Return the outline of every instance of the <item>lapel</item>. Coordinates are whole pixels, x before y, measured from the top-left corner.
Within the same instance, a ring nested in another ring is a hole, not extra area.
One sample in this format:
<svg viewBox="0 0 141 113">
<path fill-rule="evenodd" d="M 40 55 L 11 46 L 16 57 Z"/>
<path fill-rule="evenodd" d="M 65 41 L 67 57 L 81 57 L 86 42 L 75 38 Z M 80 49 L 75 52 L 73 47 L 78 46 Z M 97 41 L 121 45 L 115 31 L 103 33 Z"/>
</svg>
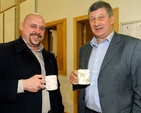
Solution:
<svg viewBox="0 0 141 113">
<path fill-rule="evenodd" d="M 86 49 L 87 53 L 86 51 L 87 54 L 85 54 L 85 58 L 83 59 L 84 61 L 83 65 L 84 64 L 82 67 L 84 66 L 84 69 L 87 69 L 88 68 L 88 64 L 90 56 L 92 49 L 92 45 L 91 47 L 90 42 L 87 47 L 87 51 Z"/>
<path fill-rule="evenodd" d="M 114 34 L 114 35 L 112 39 L 106 54 L 102 64 L 101 66 L 100 73 L 101 73 L 104 68 L 110 61 L 118 51 L 118 50 L 120 47 L 120 43 L 121 39 L 119 34 L 115 33 Z"/>
<path fill-rule="evenodd" d="M 34 57 L 36 61 L 38 61 L 34 54 L 32 52 L 27 46 L 25 42 L 23 41 L 22 37 L 20 37 L 14 41 L 15 45 L 16 52 L 19 53 L 26 51 L 26 52 L 30 54 Z"/>
<path fill-rule="evenodd" d="M 30 53 L 32 54 L 31 50 L 29 49 L 23 40 L 22 37 L 19 37 L 19 38 L 15 40 L 15 48 L 17 53 L 19 53 L 23 51 L 24 50 L 25 50 Z"/>
</svg>

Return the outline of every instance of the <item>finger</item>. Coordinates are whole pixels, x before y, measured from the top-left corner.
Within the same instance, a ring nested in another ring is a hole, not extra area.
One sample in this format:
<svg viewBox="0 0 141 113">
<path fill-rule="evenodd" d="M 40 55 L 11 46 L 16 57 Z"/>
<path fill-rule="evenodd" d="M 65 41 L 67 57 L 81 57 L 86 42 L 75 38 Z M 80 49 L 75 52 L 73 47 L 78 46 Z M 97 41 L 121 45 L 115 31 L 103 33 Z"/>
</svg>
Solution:
<svg viewBox="0 0 141 113">
<path fill-rule="evenodd" d="M 45 78 L 40 78 L 39 81 L 39 83 L 44 85 L 46 83 Z"/>
<path fill-rule="evenodd" d="M 77 85 L 78 83 L 78 81 L 74 79 L 70 79 L 72 80 L 70 81 L 73 85 Z"/>
<path fill-rule="evenodd" d="M 71 78 L 76 79 L 78 79 L 77 74 L 76 70 L 75 72 L 74 70 L 71 75 Z"/>
<path fill-rule="evenodd" d="M 42 84 L 40 88 L 43 89 L 45 89 L 45 87 L 46 89 L 45 84 Z"/>
<path fill-rule="evenodd" d="M 73 73 L 71 78 L 70 76 L 70 82 L 75 85 L 79 84 L 78 83 L 78 79 Z"/>
<path fill-rule="evenodd" d="M 45 86 L 46 82 L 45 79 L 41 79 L 41 84 L 44 84 Z"/>
<path fill-rule="evenodd" d="M 46 78 L 42 75 L 34 75 L 38 78 L 40 79 L 44 79 Z"/>
</svg>

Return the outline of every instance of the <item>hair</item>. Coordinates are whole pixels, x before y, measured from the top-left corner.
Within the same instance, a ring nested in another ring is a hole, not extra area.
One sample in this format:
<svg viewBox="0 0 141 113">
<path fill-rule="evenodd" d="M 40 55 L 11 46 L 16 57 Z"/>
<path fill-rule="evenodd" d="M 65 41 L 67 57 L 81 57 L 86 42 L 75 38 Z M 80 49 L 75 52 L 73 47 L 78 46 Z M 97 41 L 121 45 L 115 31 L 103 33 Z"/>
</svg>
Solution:
<svg viewBox="0 0 141 113">
<path fill-rule="evenodd" d="M 89 17 L 89 13 L 96 10 L 100 8 L 105 8 L 108 13 L 109 17 L 113 16 L 113 12 L 112 8 L 110 4 L 101 0 L 98 1 L 92 4 L 88 10 L 88 19 Z"/>
</svg>

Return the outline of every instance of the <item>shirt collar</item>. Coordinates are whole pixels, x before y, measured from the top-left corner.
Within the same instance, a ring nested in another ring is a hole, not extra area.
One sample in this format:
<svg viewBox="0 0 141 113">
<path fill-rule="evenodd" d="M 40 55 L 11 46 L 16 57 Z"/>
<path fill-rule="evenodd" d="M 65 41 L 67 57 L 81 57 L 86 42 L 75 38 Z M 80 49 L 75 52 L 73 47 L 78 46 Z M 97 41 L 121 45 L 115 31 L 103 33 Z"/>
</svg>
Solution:
<svg viewBox="0 0 141 113">
<path fill-rule="evenodd" d="M 42 51 L 44 47 L 42 43 L 39 45 L 39 49 L 35 51 L 37 52 L 41 52 Z M 30 50 L 32 51 L 25 40 L 22 38 L 25 43 Z"/>
<path fill-rule="evenodd" d="M 97 47 L 98 45 L 97 40 L 98 39 L 94 36 L 91 41 L 90 44 L 93 48 L 94 46 Z M 113 37 L 114 33 L 114 32 L 113 30 L 110 34 L 103 42 L 108 41 L 110 43 Z"/>
</svg>

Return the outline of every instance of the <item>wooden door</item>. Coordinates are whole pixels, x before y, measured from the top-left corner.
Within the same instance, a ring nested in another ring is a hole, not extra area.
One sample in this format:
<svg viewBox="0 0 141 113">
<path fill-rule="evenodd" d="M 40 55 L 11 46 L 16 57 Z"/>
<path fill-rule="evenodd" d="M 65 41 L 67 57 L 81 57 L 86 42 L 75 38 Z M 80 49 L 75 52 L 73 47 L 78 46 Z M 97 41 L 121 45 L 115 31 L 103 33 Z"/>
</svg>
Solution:
<svg viewBox="0 0 141 113">
<path fill-rule="evenodd" d="M 44 38 L 42 42 L 44 46 L 47 50 L 52 51 L 54 54 L 54 46 L 56 47 L 56 51 L 55 55 L 57 59 L 58 69 L 58 73 L 61 75 L 66 75 L 66 68 L 67 70 L 66 63 L 66 48 L 67 50 L 66 43 L 66 19 L 60 19 L 62 20 L 58 20 L 46 23 L 46 29 Z M 57 37 L 56 38 L 57 41 L 54 44 L 54 37 L 52 37 L 51 32 L 51 30 L 56 30 Z"/>
</svg>

